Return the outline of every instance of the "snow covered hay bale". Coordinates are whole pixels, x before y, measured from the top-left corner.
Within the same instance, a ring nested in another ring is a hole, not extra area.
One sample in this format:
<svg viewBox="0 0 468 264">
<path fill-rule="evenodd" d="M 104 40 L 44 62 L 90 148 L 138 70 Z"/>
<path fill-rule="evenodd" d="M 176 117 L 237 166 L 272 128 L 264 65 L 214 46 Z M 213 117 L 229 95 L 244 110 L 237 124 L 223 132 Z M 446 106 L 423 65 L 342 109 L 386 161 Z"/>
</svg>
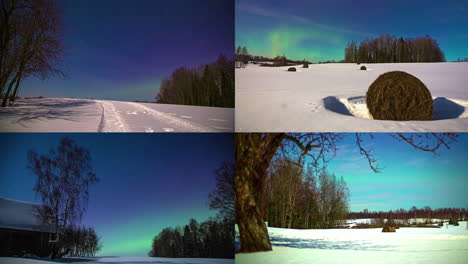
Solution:
<svg viewBox="0 0 468 264">
<path fill-rule="evenodd" d="M 364 66 L 362 66 L 361 65 L 360 70 L 366 70 L 368 69 Z"/>
<path fill-rule="evenodd" d="M 401 71 L 392 71 L 380 75 L 370 86 L 366 94 L 366 103 L 370 113 L 374 119 L 381 120 L 394 120 L 398 121 L 421 120 L 432 120 L 433 104 L 431 93 L 423 83 L 419 79 L 412 75 Z"/>
<path fill-rule="evenodd" d="M 387 226 L 383 228 L 382 231 L 383 232 L 396 232 L 395 227 Z"/>
<path fill-rule="evenodd" d="M 287 69 L 289 70 L 287 71 L 292 72 L 296 72 L 296 68 L 295 67 L 291 67 Z"/>
</svg>

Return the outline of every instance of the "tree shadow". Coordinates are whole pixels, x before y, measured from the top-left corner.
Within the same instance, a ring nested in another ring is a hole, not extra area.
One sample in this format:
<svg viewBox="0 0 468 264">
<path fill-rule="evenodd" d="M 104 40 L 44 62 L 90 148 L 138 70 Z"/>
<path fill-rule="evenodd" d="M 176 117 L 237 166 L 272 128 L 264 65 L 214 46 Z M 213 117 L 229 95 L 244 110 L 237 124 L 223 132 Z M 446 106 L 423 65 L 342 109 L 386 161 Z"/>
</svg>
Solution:
<svg viewBox="0 0 468 264">
<path fill-rule="evenodd" d="M 465 109 L 466 108 L 444 97 L 438 97 L 433 100 L 433 120 L 455 119 L 459 117 L 464 113 Z"/>
<path fill-rule="evenodd" d="M 355 240 L 349 241 L 333 241 L 322 239 L 306 239 L 296 238 L 274 237 L 270 237 L 270 240 L 273 246 L 284 247 L 296 248 L 301 249 L 326 249 L 333 250 L 337 249 L 344 250 L 387 250 L 393 247 L 386 245 L 380 245 L 372 244 L 367 242 Z"/>
<path fill-rule="evenodd" d="M 66 101 L 58 99 L 27 99 L 25 100 L 20 100 L 13 106 L 5 108 L 0 108 L 0 120 L 3 119 L 11 120 L 19 124 L 24 127 L 27 127 L 27 123 L 38 119 L 55 120 L 59 119 L 62 120 L 75 122 L 79 121 L 79 117 L 87 116 L 91 115 L 88 112 L 79 108 L 94 104 L 96 102 L 89 100 L 68 100 Z"/>
<path fill-rule="evenodd" d="M 333 96 L 329 96 L 323 99 L 324 107 L 328 110 L 344 115 L 350 116 L 354 116 L 342 102 L 340 102 L 338 98 Z"/>
</svg>

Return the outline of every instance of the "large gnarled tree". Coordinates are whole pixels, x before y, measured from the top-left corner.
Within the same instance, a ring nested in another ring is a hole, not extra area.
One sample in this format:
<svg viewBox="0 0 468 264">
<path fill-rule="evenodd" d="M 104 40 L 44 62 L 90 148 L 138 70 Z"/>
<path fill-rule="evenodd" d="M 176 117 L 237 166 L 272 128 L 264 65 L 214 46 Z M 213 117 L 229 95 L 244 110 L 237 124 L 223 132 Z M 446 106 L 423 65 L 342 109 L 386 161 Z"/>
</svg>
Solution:
<svg viewBox="0 0 468 264">
<path fill-rule="evenodd" d="M 235 177 L 236 193 L 236 220 L 238 225 L 241 244 L 241 252 L 249 252 L 268 251 L 272 249 L 266 226 L 260 209 L 263 202 L 263 196 L 268 170 L 271 162 L 275 156 L 294 157 L 299 164 L 306 156 L 310 158 L 314 167 L 319 169 L 340 149 L 336 147 L 346 134 L 328 133 L 304 133 L 300 134 L 290 133 L 243 133 L 236 135 L 236 173 Z M 404 134 L 389 134 L 398 141 L 403 141 L 418 150 L 428 152 L 435 153 L 443 147 L 448 148 L 450 144 L 456 141 L 456 134 L 440 133 Z M 377 174 L 380 170 L 370 148 L 364 143 L 364 134 L 355 134 L 356 147 L 367 160 L 371 169 Z M 373 135 L 368 133 L 369 141 L 373 141 Z"/>
</svg>

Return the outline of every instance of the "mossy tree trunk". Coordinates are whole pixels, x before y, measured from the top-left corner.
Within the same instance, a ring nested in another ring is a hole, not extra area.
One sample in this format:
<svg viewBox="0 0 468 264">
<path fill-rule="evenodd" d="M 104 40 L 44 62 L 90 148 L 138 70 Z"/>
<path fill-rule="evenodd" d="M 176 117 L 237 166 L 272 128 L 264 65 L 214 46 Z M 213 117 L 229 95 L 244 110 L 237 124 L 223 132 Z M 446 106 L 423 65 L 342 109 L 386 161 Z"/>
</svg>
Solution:
<svg viewBox="0 0 468 264">
<path fill-rule="evenodd" d="M 264 186 L 264 181 L 266 172 L 271 160 L 280 146 L 282 142 L 284 134 L 238 134 L 236 140 L 236 175 L 235 179 L 236 191 L 236 216 L 239 229 L 241 244 L 241 252 L 246 252 L 269 251 L 272 249 L 267 230 L 263 217 L 260 211 L 261 198 Z"/>
</svg>

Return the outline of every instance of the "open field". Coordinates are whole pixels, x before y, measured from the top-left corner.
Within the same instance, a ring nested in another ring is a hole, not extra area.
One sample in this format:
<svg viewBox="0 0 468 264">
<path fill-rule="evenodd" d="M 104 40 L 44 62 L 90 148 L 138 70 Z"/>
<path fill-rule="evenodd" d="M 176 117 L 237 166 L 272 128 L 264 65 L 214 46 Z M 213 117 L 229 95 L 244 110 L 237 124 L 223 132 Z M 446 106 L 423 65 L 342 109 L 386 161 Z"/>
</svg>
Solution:
<svg viewBox="0 0 468 264">
<path fill-rule="evenodd" d="M 354 64 L 334 63 L 332 64 L 311 64 L 308 68 L 304 68 L 300 65 L 296 66 L 298 72 L 287 72 L 288 67 L 261 67 L 257 65 L 248 64 L 246 68 L 236 70 L 236 132 L 243 132 L 394 132 L 463 132 L 468 130 L 468 63 L 404 63 L 384 64 Z M 421 80 L 429 89 L 433 97 L 433 121 L 391 121 L 371 120 L 365 102 L 365 95 L 369 86 L 380 74 L 395 70 L 408 72 Z M 363 65 L 367 67 L 366 72 L 358 69 Z"/>
</svg>

